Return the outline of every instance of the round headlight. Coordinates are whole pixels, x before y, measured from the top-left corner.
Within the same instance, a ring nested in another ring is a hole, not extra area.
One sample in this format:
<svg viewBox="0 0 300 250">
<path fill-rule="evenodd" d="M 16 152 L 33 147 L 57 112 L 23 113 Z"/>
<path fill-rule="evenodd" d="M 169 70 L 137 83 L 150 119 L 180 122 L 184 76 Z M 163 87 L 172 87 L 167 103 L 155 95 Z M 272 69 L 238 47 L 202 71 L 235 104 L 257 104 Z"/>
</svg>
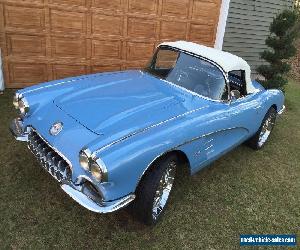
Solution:
<svg viewBox="0 0 300 250">
<path fill-rule="evenodd" d="M 102 171 L 99 166 L 96 162 L 93 162 L 90 167 L 90 170 L 93 176 L 96 180 L 100 182 L 102 179 L 103 175 Z"/>
<path fill-rule="evenodd" d="M 88 156 L 83 152 L 80 152 L 79 159 L 81 167 L 86 170 L 89 171 L 90 167 L 89 160 Z"/>
<path fill-rule="evenodd" d="M 21 114 L 23 115 L 27 114 L 29 110 L 29 106 L 28 103 L 25 98 L 23 98 L 19 100 L 18 103 L 18 107 L 20 111 Z"/>
</svg>

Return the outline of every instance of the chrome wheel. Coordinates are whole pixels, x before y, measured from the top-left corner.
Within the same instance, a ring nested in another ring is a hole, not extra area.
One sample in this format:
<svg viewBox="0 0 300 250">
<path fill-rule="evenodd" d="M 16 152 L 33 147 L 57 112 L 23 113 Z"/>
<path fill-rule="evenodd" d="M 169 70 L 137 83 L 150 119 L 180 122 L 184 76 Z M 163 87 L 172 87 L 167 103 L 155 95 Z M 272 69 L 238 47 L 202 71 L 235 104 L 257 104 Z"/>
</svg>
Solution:
<svg viewBox="0 0 300 250">
<path fill-rule="evenodd" d="M 261 131 L 259 135 L 259 138 L 258 143 L 259 147 L 262 147 L 266 142 L 275 124 L 276 116 L 276 114 L 275 113 L 271 113 L 267 119 L 265 121 L 261 129 Z"/>
<path fill-rule="evenodd" d="M 157 219 L 163 210 L 166 204 L 173 186 L 176 170 L 176 164 L 174 161 L 170 162 L 167 168 L 164 172 L 160 179 L 159 184 L 155 193 L 153 204 L 152 212 L 152 216 L 154 220 L 158 220 Z"/>
</svg>

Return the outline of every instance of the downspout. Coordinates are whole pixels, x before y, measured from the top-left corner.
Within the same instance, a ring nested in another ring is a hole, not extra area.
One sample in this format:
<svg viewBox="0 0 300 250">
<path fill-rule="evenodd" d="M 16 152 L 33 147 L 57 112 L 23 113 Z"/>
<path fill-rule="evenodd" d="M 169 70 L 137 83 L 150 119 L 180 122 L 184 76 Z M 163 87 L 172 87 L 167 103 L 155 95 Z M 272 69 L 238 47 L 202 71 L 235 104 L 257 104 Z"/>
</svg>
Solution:
<svg viewBox="0 0 300 250">
<path fill-rule="evenodd" d="M 218 26 L 217 30 L 215 43 L 214 48 L 221 50 L 222 50 L 223 45 L 223 41 L 225 33 L 225 31 L 227 20 L 229 9 L 230 4 L 230 0 L 222 0 L 222 4 L 221 5 L 219 19 Z"/>
<path fill-rule="evenodd" d="M 2 69 L 3 71 L 2 62 L 2 58 L 1 47 L 0 50 L 0 95 L 4 90 L 5 89 L 4 84 L 3 72 Z"/>
</svg>

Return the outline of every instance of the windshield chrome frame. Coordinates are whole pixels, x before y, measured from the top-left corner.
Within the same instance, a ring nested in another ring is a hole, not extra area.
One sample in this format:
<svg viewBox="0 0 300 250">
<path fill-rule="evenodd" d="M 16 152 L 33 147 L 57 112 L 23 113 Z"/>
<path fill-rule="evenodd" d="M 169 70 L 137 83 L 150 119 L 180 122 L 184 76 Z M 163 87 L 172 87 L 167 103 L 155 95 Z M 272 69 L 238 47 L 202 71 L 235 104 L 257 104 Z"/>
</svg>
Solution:
<svg viewBox="0 0 300 250">
<path fill-rule="evenodd" d="M 150 74 L 162 80 L 167 83 L 177 87 L 186 91 L 195 96 L 208 100 L 221 103 L 229 104 L 231 103 L 230 88 L 229 82 L 228 75 L 220 65 L 213 61 L 205 57 L 195 54 L 191 52 L 173 47 L 166 45 L 162 45 L 157 47 L 155 52 L 152 58 L 149 63 L 149 67 L 152 67 L 154 63 L 156 60 L 159 49 L 167 48 L 167 49 L 179 52 L 182 52 L 186 54 L 205 61 L 210 63 L 218 68 L 221 72 L 225 80 L 225 83 L 227 87 L 227 100 L 218 100 L 207 97 L 190 90 L 187 89 L 167 80 L 160 77 L 154 74 Z M 145 71 L 148 72 L 147 68 Z"/>
</svg>

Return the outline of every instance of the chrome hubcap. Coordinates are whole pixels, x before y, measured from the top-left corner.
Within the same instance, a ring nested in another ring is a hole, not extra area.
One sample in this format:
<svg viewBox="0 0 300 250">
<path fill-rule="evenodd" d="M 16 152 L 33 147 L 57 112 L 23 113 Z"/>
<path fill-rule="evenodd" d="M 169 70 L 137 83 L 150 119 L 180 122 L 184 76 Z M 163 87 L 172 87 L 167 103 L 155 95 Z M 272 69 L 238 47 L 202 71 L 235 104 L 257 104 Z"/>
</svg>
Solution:
<svg viewBox="0 0 300 250">
<path fill-rule="evenodd" d="M 262 147 L 266 142 L 275 124 L 275 120 L 276 118 L 275 114 L 271 114 L 266 120 L 263 125 L 262 129 L 259 136 L 259 140 L 258 143 L 259 147 Z"/>
<path fill-rule="evenodd" d="M 154 220 L 158 218 L 160 214 L 163 210 L 166 204 L 170 194 L 174 181 L 176 170 L 176 163 L 171 161 L 168 167 L 163 174 L 161 178 L 157 189 L 155 195 L 153 203 L 152 215 Z"/>
</svg>

